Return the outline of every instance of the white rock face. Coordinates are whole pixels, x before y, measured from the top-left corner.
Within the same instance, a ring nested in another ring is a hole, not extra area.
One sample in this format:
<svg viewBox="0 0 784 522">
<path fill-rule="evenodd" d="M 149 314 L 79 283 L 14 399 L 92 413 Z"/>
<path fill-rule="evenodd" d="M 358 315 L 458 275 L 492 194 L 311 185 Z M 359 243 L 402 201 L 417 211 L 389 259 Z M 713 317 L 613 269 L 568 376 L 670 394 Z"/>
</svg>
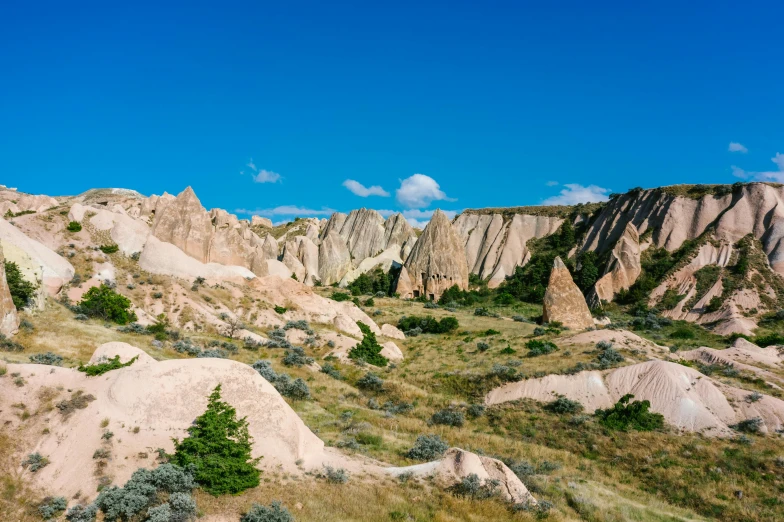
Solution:
<svg viewBox="0 0 784 522">
<path fill-rule="evenodd" d="M 272 228 L 273 224 L 271 219 L 258 216 L 251 216 L 251 226 L 259 226 L 267 228 Z"/>
<path fill-rule="evenodd" d="M 256 277 L 254 273 L 244 267 L 218 264 L 219 263 L 202 263 L 187 254 L 172 244 L 160 241 L 155 236 L 150 236 L 139 259 L 139 267 L 153 274 L 168 275 L 188 280 L 192 280 L 198 277 L 230 281 L 241 282 L 247 279 Z"/>
<path fill-rule="evenodd" d="M 401 340 L 405 340 L 405 334 L 392 324 L 383 324 L 381 327 L 381 334 L 386 337 Z"/>
<path fill-rule="evenodd" d="M 0 239 L 5 243 L 10 243 L 29 256 L 36 265 L 42 268 L 42 283 L 50 295 L 56 295 L 64 284 L 72 279 L 74 274 L 74 268 L 69 262 L 59 255 L 39 242 L 30 238 L 7 221 L 0 219 Z"/>
<path fill-rule="evenodd" d="M 669 195 L 663 189 L 655 189 L 621 195 L 610 202 L 591 225 L 582 248 L 602 252 L 613 247 L 626 230 L 626 224 L 631 222 L 640 234 L 653 229 L 653 245 L 672 251 L 681 246 L 684 241 L 698 238 L 711 224 L 716 223 L 716 238 L 733 243 L 750 233 L 761 240 L 773 270 L 784 275 L 784 192 L 784 188 L 764 183 L 750 183 L 737 188 L 734 193 L 721 196 L 707 195 L 697 199 Z"/>
<path fill-rule="evenodd" d="M 468 285 L 468 268 L 461 239 L 452 226 L 449 220 L 443 212 L 436 210 L 422 234 L 415 244 L 404 266 L 409 281 L 404 281 L 402 271 L 397 286 L 397 292 L 404 298 L 412 298 L 422 295 L 436 301 L 445 290 L 455 285 L 465 290 Z M 405 287 L 410 284 L 410 293 Z"/>
<path fill-rule="evenodd" d="M 220 383 L 222 399 L 237 409 L 238 416 L 247 418 L 253 441 L 253 457 L 262 457 L 259 466 L 266 469 L 280 469 L 296 473 L 299 463 L 306 469 L 318 469 L 332 458 L 325 452 L 323 442 L 311 432 L 271 385 L 248 365 L 225 359 L 187 359 L 156 362 L 142 351 L 124 343 L 111 343 L 100 347 L 93 359 L 118 355 L 124 360 L 139 357 L 134 364 L 108 373 L 99 378 L 89 377 L 75 369 L 52 367 L 43 372 L 41 365 L 9 365 L 12 372 L 20 372 L 26 382 L 26 387 L 17 387 L 8 379 L 0 380 L 0 407 L 5 409 L 15 402 L 31 403 L 43 385 L 62 390 L 59 400 L 71 397 L 65 390 L 80 390 L 96 398 L 84 409 L 76 410 L 67 420 L 60 415 L 53 415 L 47 425 L 50 431 L 42 437 L 35 448 L 49 458 L 51 463 L 34 475 L 35 485 L 46 491 L 55 491 L 69 498 L 81 491 L 89 499 L 96 494 L 98 477 L 93 474 L 94 466 L 93 453 L 101 444 L 102 430 L 95 428 L 99 419 L 110 418 L 108 429 L 118 432 L 137 425 L 142 429 L 131 436 L 115 437 L 112 444 L 113 459 L 108 462 L 107 472 L 120 484 L 125 483 L 140 464 L 129 466 L 127 462 L 137 462 L 139 452 L 158 447 L 173 451 L 172 437 L 183 438 L 194 419 L 205 411 L 208 396 Z M 154 461 L 151 457 L 144 467 L 154 466 Z"/>
<path fill-rule="evenodd" d="M 465 246 L 465 253 L 469 269 L 473 273 L 488 281 L 488 286 L 494 288 L 498 286 L 509 276 L 513 274 L 515 268 L 526 263 L 530 255 L 526 246 L 528 240 L 547 236 L 555 232 L 564 220 L 556 217 L 514 214 L 510 219 L 499 213 L 487 214 L 471 212 L 463 212 L 455 221 L 453 226 L 463 239 Z"/>
<path fill-rule="evenodd" d="M 394 244 L 377 256 L 364 259 L 357 267 L 346 272 L 340 281 L 340 286 L 344 287 L 352 282 L 362 274 L 370 272 L 377 268 L 379 268 L 385 272 L 389 272 L 392 267 L 399 267 L 403 264 L 403 260 L 399 256 L 401 249 L 398 245 Z"/>
<path fill-rule="evenodd" d="M 329 285 L 340 281 L 343 276 L 352 269 L 351 255 L 345 242 L 336 231 L 331 231 L 322 239 L 318 249 L 318 271 L 322 284 Z"/>
<path fill-rule="evenodd" d="M 526 398 L 547 402 L 553 401 L 560 395 L 580 402 L 589 413 L 599 408 L 609 408 L 625 395 L 631 393 L 636 400 L 649 400 L 652 411 L 662 414 L 668 423 L 685 431 L 698 432 L 710 436 L 734 436 L 734 432 L 728 426 L 742 420 L 759 417 L 763 420 L 762 432 L 772 432 L 784 426 L 784 401 L 766 395 L 754 407 L 745 403 L 743 399 L 748 392 L 724 385 L 690 368 L 676 363 L 663 361 L 649 361 L 604 372 L 595 371 L 583 372 L 571 376 L 555 375 L 508 384 L 495 389 L 487 395 L 485 401 L 489 405 Z"/>
<path fill-rule="evenodd" d="M 568 269 L 560 258 L 556 256 L 543 302 L 543 322 L 559 322 L 570 329 L 585 329 L 594 325 L 592 316 L 581 291 L 574 282 Z"/>
<path fill-rule="evenodd" d="M 633 224 L 628 223 L 623 234 L 616 244 L 612 251 L 603 276 L 595 283 L 594 292 L 598 301 L 611 301 L 617 292 L 623 289 L 628 289 L 637 279 L 641 272 L 641 250 L 637 231 Z"/>
<path fill-rule="evenodd" d="M 0 333 L 7 336 L 13 335 L 18 331 L 19 323 L 19 318 L 7 283 L 5 265 L 5 259 L 2 248 L 0 248 Z"/>
</svg>

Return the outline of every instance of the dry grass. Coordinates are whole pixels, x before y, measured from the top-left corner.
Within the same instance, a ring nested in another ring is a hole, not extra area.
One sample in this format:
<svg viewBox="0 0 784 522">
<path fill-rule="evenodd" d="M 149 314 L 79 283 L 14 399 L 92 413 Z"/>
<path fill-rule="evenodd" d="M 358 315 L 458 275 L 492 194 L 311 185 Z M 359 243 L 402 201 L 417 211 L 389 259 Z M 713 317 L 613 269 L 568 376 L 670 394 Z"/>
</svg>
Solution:
<svg viewBox="0 0 784 522">
<path fill-rule="evenodd" d="M 328 446 L 361 433 L 367 442 L 357 452 L 397 466 L 415 463 L 403 456 L 420 433 L 437 433 L 455 446 L 533 464 L 556 463 L 559 468 L 525 479 L 537 498 L 555 503 L 548 520 L 644 521 L 701 520 L 694 512 L 727 505 L 723 520 L 772 520 L 762 502 L 780 488 L 780 474 L 771 483 L 737 472 L 718 482 L 706 471 L 724 460 L 724 452 L 735 448 L 731 442 L 708 443 L 695 436 L 680 436 L 673 433 L 635 434 L 606 434 L 591 421 L 577 427 L 531 403 L 508 404 L 489 409 L 487 414 L 459 428 L 428 425 L 433 412 L 448 406 L 460 408 L 481 400 L 482 393 L 496 382 L 484 377 L 494 365 L 520 361 L 518 370 L 528 375 L 557 372 L 592 359 L 594 346 L 564 347 L 554 354 L 529 359 L 524 346 L 536 325 L 500 318 L 475 316 L 472 309 L 454 311 L 424 309 L 422 304 L 376 297 L 374 308 L 365 310 L 378 322 L 395 324 L 404 315 L 457 315 L 461 328 L 451 335 L 424 335 L 397 341 L 407 358 L 395 367 L 379 369 L 337 364 L 345 379 L 340 382 L 320 372 L 282 366 L 283 350 L 261 348 L 256 351 L 241 349 L 231 358 L 248 364 L 260 358 L 269 359 L 275 369 L 306 380 L 314 397 L 312 401 L 288 401 L 306 423 Z M 283 501 L 300 521 L 426 520 L 447 521 L 534 520 L 533 513 L 514 513 L 501 501 L 469 501 L 438 490 L 426 481 L 403 484 L 394 479 L 376 480 L 354 475 L 347 485 L 331 485 L 312 477 L 283 476 L 266 470 L 260 487 L 238 496 L 215 498 L 198 492 L 199 508 L 206 514 L 241 514 L 254 502 Z M 51 303 L 32 318 L 36 330 L 18 335 L 28 351 L 20 354 L 3 354 L 11 361 L 26 361 L 29 353 L 51 351 L 66 356 L 69 367 L 87 360 L 98 345 L 110 341 L 124 341 L 139 347 L 158 359 L 184 357 L 170 348 L 153 349 L 151 336 L 124 334 L 98 321 L 75 321 L 73 314 L 61 305 Z M 20 477 L 0 471 L 0 484 L 12 484 L 2 498 L 14 509 L 27 509 L 30 495 Z M 776 455 L 775 440 L 755 437 L 755 445 L 742 448 L 748 459 L 759 459 L 768 474 Z M 234 309 L 244 298 L 233 297 L 229 288 L 199 288 L 198 295 L 208 295 L 218 307 Z M 385 381 L 385 390 L 379 393 L 361 392 L 353 385 L 368 369 L 377 372 Z M 371 398 L 381 405 L 387 401 L 413 403 L 413 411 L 391 416 L 371 407 Z M 501 309 L 502 315 L 538 316 L 539 308 L 527 306 L 514 309 Z M 211 339 L 226 340 L 206 328 L 191 337 L 204 344 Z M 330 349 L 322 342 L 305 350 L 320 361 Z M 733 487 L 745 490 L 742 508 L 732 503 Z M 41 392 L 39 410 L 48 407 L 55 390 Z M 19 453 L 5 432 L 5 455 Z M 155 279 L 152 284 L 171 292 L 184 290 Z M 487 341 L 491 348 L 483 353 L 476 349 L 476 341 Z M 38 430 L 33 422 L 26 429 L 28 439 Z M 332 331 L 332 326 L 311 325 L 319 332 Z M 517 352 L 506 356 L 499 352 L 508 346 Z M 498 330 L 498 335 L 482 336 L 487 329 Z M 738 456 L 730 464 L 744 470 Z M 686 491 L 689 496 L 677 498 L 675 491 Z M 327 296 L 333 289 L 317 290 Z"/>
</svg>

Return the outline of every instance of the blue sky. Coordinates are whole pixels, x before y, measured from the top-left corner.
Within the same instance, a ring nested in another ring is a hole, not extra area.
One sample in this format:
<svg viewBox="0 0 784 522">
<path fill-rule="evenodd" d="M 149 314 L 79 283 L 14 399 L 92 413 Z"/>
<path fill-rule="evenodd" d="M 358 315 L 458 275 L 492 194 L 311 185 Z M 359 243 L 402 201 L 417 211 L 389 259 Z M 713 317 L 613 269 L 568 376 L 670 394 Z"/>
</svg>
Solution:
<svg viewBox="0 0 784 522">
<path fill-rule="evenodd" d="M 556 2 L 196 2 L 58 3 L 4 2 L 0 25 L 0 182 L 33 193 L 74 194 L 93 187 L 128 187 L 146 194 L 179 191 L 191 184 L 205 206 L 258 212 L 278 220 L 364 206 L 388 211 L 405 210 L 412 219 L 425 220 L 431 210 L 592 200 L 636 186 L 784 178 L 784 96 L 784 44 L 778 29 L 784 8 L 781 2 Z"/>
</svg>

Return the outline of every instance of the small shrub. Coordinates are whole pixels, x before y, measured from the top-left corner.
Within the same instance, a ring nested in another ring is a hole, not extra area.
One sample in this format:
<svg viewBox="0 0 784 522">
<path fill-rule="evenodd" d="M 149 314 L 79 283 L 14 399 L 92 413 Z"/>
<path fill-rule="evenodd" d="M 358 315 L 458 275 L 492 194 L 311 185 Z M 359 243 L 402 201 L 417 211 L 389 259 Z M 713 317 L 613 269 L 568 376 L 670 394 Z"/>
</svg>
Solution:
<svg viewBox="0 0 784 522">
<path fill-rule="evenodd" d="M 22 461 L 22 467 L 34 473 L 46 466 L 50 461 L 45 457 L 36 451 L 35 453 L 29 454 L 26 459 Z"/>
<path fill-rule="evenodd" d="M 339 302 L 347 301 L 351 300 L 351 296 L 347 293 L 339 292 L 333 292 L 331 296 L 330 296 L 332 300 Z"/>
<path fill-rule="evenodd" d="M 472 473 L 463 478 L 461 482 L 450 488 L 451 492 L 456 495 L 470 498 L 475 500 L 479 500 L 491 498 L 499 494 L 500 481 L 493 479 L 486 479 L 483 483 L 477 474 Z"/>
<path fill-rule="evenodd" d="M 258 460 L 251 457 L 251 440 L 248 429 L 248 423 L 245 418 L 237 419 L 235 408 L 221 400 L 221 384 L 211 392 L 206 412 L 198 417 L 188 431 L 188 437 L 181 441 L 174 439 L 175 452 L 171 459 L 173 463 L 182 467 L 195 466 L 194 480 L 206 491 L 213 495 L 234 494 L 259 485 L 260 472 L 255 466 Z"/>
<path fill-rule="evenodd" d="M 743 433 L 758 433 L 762 426 L 762 419 L 758 417 L 755 418 L 747 419 L 733 425 L 730 425 L 730 428 Z"/>
<path fill-rule="evenodd" d="M 67 500 L 63 497 L 47 497 L 38 505 L 38 512 L 43 519 L 48 520 L 57 517 L 60 513 L 64 512 L 67 507 Z"/>
<path fill-rule="evenodd" d="M 117 293 L 109 286 L 104 283 L 99 287 L 91 287 L 84 295 L 77 308 L 83 313 L 89 316 L 111 321 L 123 325 L 137 320 L 137 315 L 131 310 L 132 302 L 127 298 Z"/>
<path fill-rule="evenodd" d="M 119 246 L 115 244 L 110 244 L 108 245 L 101 245 L 99 248 L 103 253 L 108 254 L 113 254 L 119 251 Z"/>
<path fill-rule="evenodd" d="M 449 409 L 443 409 L 436 412 L 431 416 L 430 424 L 445 425 L 456 427 L 462 427 L 465 421 L 463 413 L 461 412 Z"/>
<path fill-rule="evenodd" d="M 639 431 L 650 431 L 662 428 L 664 424 L 664 418 L 661 414 L 649 412 L 650 402 L 646 400 L 642 401 L 630 401 L 635 397 L 631 394 L 626 394 L 610 409 L 604 410 L 599 408 L 594 414 L 602 425 L 612 430 L 626 431 L 632 429 Z"/>
<path fill-rule="evenodd" d="M 69 522 L 94 522 L 97 516 L 98 508 L 95 504 L 84 505 L 78 504 L 69 509 L 66 515 L 66 520 Z"/>
<path fill-rule="evenodd" d="M 163 298 L 163 293 L 161 292 L 154 292 L 153 291 L 152 296 L 155 299 L 159 299 Z"/>
<path fill-rule="evenodd" d="M 404 316 L 399 321 L 397 327 L 409 336 L 409 332 L 419 329 L 419 333 L 446 334 L 459 329 L 459 322 L 455 317 L 451 316 L 443 317 L 440 321 L 430 316 L 423 317 L 415 316 Z"/>
<path fill-rule="evenodd" d="M 476 316 L 490 316 L 492 315 L 490 311 L 486 308 L 482 307 L 475 309 L 474 314 Z"/>
<path fill-rule="evenodd" d="M 89 403 L 97 399 L 91 394 L 86 395 L 80 390 L 73 392 L 71 398 L 67 400 L 63 400 L 57 403 L 56 407 L 61 414 L 66 418 L 78 409 L 86 409 Z"/>
<path fill-rule="evenodd" d="M 276 306 L 275 305 L 274 310 L 277 314 L 282 314 L 286 313 L 287 309 L 288 308 L 280 306 Z"/>
<path fill-rule="evenodd" d="M 82 226 L 79 222 L 75 221 L 70 221 L 66 227 L 66 230 L 70 232 L 78 232 L 82 230 Z"/>
<path fill-rule="evenodd" d="M 669 336 L 674 339 L 680 339 L 687 340 L 696 338 L 696 334 L 691 328 L 685 327 L 679 327 L 674 330 Z"/>
<path fill-rule="evenodd" d="M 563 396 L 559 396 L 556 400 L 549 403 L 545 406 L 545 409 L 553 413 L 560 414 L 573 414 L 581 412 L 584 408 L 580 402 L 571 400 Z"/>
<path fill-rule="evenodd" d="M 483 341 L 479 341 L 476 345 L 477 349 L 479 352 L 483 352 L 487 351 L 490 347 L 488 343 Z"/>
<path fill-rule="evenodd" d="M 602 350 L 596 357 L 596 361 L 601 369 L 607 369 L 621 363 L 625 360 L 623 356 L 617 351 L 614 348 L 610 347 Z"/>
<path fill-rule="evenodd" d="M 379 392 L 383 389 L 384 381 L 379 376 L 372 372 L 368 372 L 356 382 L 357 387 L 361 389 L 370 391 Z"/>
<path fill-rule="evenodd" d="M 527 320 L 525 318 L 525 317 L 518 315 L 513 315 L 512 318 L 513 321 L 518 322 L 527 322 Z"/>
<path fill-rule="evenodd" d="M 102 435 L 102 439 L 107 441 L 112 439 L 114 435 L 112 431 L 108 430 L 106 430 Z"/>
<path fill-rule="evenodd" d="M 329 363 L 324 363 L 321 368 L 321 372 L 337 380 L 341 380 L 344 378 L 340 372 L 333 364 Z"/>
<path fill-rule="evenodd" d="M 294 518 L 288 510 L 278 501 L 274 501 L 268 506 L 266 506 L 254 503 L 249 511 L 241 516 L 240 522 L 294 522 Z"/>
<path fill-rule="evenodd" d="M 344 484 L 348 482 L 349 478 L 349 473 L 345 469 L 341 468 L 333 468 L 330 466 L 324 466 L 324 472 L 322 476 L 326 479 L 328 483 L 335 484 Z"/>
<path fill-rule="evenodd" d="M 95 451 L 92 457 L 93 459 L 100 460 L 107 459 L 111 457 L 111 453 L 109 449 L 105 448 L 100 448 L 96 450 Z"/>
<path fill-rule="evenodd" d="M 294 366 L 299 367 L 312 364 L 315 360 L 313 358 L 306 356 L 304 349 L 300 347 L 293 347 L 285 352 L 282 362 L 285 366 Z"/>
<path fill-rule="evenodd" d="M 17 264 L 14 262 L 5 261 L 4 264 L 6 281 L 12 298 L 13 303 L 16 309 L 20 310 L 28 305 L 34 297 L 37 286 L 24 278 Z"/>
<path fill-rule="evenodd" d="M 34 354 L 29 357 L 30 362 L 34 364 L 40 364 L 54 366 L 62 366 L 63 358 L 62 356 L 55 354 L 51 352 L 46 352 L 44 353 L 40 353 Z"/>
<path fill-rule="evenodd" d="M 378 342 L 375 335 L 368 326 L 361 322 L 356 322 L 363 334 L 363 340 L 349 351 L 348 357 L 354 360 L 361 360 L 378 367 L 383 367 L 387 365 L 389 360 L 380 353 L 383 348 Z"/>
<path fill-rule="evenodd" d="M 0 350 L 4 351 L 13 352 L 20 352 L 25 350 L 24 346 L 18 343 L 7 337 L 3 334 L 0 334 Z"/>
<path fill-rule="evenodd" d="M 549 354 L 554 352 L 558 350 L 558 347 L 553 343 L 549 341 L 543 341 L 534 339 L 526 342 L 526 348 L 529 350 L 527 356 L 530 357 L 534 357 Z"/>
<path fill-rule="evenodd" d="M 477 418 L 484 415 L 486 411 L 486 407 L 482 404 L 472 404 L 467 408 L 466 414 L 471 418 Z"/>
<path fill-rule="evenodd" d="M 749 403 L 753 403 L 757 402 L 763 398 L 763 395 L 760 393 L 755 391 L 745 397 L 745 401 Z"/>
<path fill-rule="evenodd" d="M 508 345 L 498 353 L 505 355 L 512 355 L 516 353 L 516 349 L 515 351 L 510 345 Z"/>
<path fill-rule="evenodd" d="M 371 297 L 367 299 L 366 299 L 363 304 L 366 307 L 371 307 L 375 306 L 375 302 L 373 298 Z"/>
<path fill-rule="evenodd" d="M 449 447 L 449 444 L 437 435 L 419 435 L 412 448 L 406 453 L 407 457 L 414 460 L 427 461 L 435 460 L 443 455 Z"/>
<path fill-rule="evenodd" d="M 82 365 L 78 366 L 78 371 L 83 372 L 89 376 L 98 376 L 107 373 L 107 372 L 132 365 L 138 359 L 137 355 L 125 363 L 120 363 L 120 356 L 118 355 L 104 362 L 100 362 L 95 364 L 86 366 Z"/>
</svg>

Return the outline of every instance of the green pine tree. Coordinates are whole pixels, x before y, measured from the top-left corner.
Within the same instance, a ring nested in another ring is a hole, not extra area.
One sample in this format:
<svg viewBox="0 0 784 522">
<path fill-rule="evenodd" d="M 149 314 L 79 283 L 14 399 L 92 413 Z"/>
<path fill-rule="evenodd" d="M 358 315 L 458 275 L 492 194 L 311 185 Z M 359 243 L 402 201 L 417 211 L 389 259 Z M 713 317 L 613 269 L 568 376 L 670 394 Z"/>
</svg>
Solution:
<svg viewBox="0 0 784 522">
<path fill-rule="evenodd" d="M 195 466 L 195 480 L 204 490 L 213 495 L 234 494 L 259 485 L 260 472 L 255 466 L 259 459 L 253 459 L 251 455 L 251 439 L 246 418 L 237 419 L 235 408 L 220 399 L 221 385 L 218 385 L 210 395 L 207 409 L 188 430 L 189 436 L 182 441 L 174 438 L 175 452 L 172 458 L 173 463 L 183 467 L 191 465 Z"/>
</svg>

